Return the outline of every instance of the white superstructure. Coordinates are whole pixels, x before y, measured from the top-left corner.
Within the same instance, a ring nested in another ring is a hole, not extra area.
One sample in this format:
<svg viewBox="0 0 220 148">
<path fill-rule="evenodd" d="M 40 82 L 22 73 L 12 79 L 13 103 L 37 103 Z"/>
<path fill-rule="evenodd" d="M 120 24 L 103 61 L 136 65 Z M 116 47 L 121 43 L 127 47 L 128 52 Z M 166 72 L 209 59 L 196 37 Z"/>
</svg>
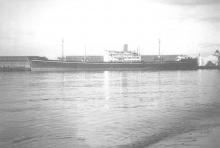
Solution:
<svg viewBox="0 0 220 148">
<path fill-rule="evenodd" d="M 124 46 L 124 50 L 122 51 L 110 50 L 106 51 L 106 55 L 104 57 L 104 61 L 107 62 L 141 62 L 141 55 L 137 52 L 132 51 L 128 51 L 128 46 L 126 43 Z"/>
</svg>

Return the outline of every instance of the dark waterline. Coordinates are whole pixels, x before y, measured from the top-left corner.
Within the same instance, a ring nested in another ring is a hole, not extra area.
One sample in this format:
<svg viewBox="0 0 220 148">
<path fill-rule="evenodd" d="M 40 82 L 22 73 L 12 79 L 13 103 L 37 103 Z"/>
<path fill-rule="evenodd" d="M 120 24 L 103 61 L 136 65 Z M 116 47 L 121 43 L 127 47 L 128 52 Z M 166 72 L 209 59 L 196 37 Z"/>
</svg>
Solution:
<svg viewBox="0 0 220 148">
<path fill-rule="evenodd" d="M 136 72 L 132 71 L 110 72 L 67 72 L 51 73 L 41 72 L 9 73 L 11 72 L 0 73 L 0 147 L 8 148 L 15 147 L 21 148 L 56 147 L 101 147 L 146 147 L 170 137 L 187 132 L 215 126 L 219 126 L 220 112 L 220 71 L 216 70 L 199 70 L 197 71 L 151 71 L 153 72 L 142 71 Z"/>
</svg>

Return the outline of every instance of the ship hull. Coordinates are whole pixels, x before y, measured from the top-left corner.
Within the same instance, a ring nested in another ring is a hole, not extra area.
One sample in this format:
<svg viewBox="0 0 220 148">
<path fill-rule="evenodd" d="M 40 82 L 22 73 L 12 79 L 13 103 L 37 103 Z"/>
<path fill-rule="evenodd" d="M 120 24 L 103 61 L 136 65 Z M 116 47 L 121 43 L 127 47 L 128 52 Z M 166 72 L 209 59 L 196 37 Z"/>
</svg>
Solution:
<svg viewBox="0 0 220 148">
<path fill-rule="evenodd" d="M 107 62 L 99 63 L 95 63 L 71 62 L 51 61 L 47 61 L 35 60 L 31 62 L 31 71 L 112 71 L 131 70 L 194 70 L 198 69 L 198 65 L 197 62 L 175 62 L 151 63 L 105 63 Z"/>
</svg>

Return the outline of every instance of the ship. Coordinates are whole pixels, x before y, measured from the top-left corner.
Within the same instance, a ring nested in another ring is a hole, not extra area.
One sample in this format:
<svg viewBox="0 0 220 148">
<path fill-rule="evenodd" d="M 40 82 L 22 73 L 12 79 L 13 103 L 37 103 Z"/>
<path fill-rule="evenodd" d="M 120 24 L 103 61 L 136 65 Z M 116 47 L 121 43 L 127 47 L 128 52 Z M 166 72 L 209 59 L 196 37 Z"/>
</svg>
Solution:
<svg viewBox="0 0 220 148">
<path fill-rule="evenodd" d="M 31 63 L 31 71 L 89 71 L 94 70 L 94 71 L 98 70 L 105 71 L 115 71 L 126 70 L 194 70 L 198 69 L 198 66 L 197 61 L 193 59 L 189 61 L 165 62 L 157 63 L 147 63 L 143 62 L 131 63 L 119 63 L 107 62 L 93 63 L 73 62 L 66 62 L 47 60 L 49 61 L 33 60 Z"/>
<path fill-rule="evenodd" d="M 160 44 L 159 47 L 159 55 L 155 56 L 153 61 L 149 61 L 147 62 L 143 60 L 142 59 L 139 50 L 135 51 L 130 51 L 128 50 L 128 46 L 126 43 L 124 46 L 123 51 L 112 50 L 108 51 L 107 52 L 107 56 L 102 57 L 105 60 L 96 61 L 88 60 L 87 56 L 85 55 L 81 57 L 81 60 L 67 60 L 71 58 L 64 58 L 63 53 L 63 40 L 62 42 L 62 54 L 61 58 L 58 59 L 60 60 L 39 60 L 37 59 L 31 60 L 31 71 L 116 71 L 127 70 L 125 71 L 136 70 L 140 71 L 143 70 L 194 70 L 198 69 L 198 62 L 197 58 L 185 57 L 178 56 L 176 60 L 174 61 L 167 61 L 163 60 L 163 56 L 161 55 L 160 54 Z"/>
</svg>

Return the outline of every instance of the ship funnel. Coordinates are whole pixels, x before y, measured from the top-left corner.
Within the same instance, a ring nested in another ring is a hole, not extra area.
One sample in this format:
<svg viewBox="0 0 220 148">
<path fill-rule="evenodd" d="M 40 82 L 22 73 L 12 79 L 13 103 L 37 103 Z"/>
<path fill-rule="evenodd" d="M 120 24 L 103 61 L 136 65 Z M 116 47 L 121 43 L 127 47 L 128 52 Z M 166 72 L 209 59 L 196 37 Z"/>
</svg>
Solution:
<svg viewBox="0 0 220 148">
<path fill-rule="evenodd" d="M 124 52 L 128 52 L 128 44 L 124 44 L 123 52 L 124 50 Z"/>
</svg>

